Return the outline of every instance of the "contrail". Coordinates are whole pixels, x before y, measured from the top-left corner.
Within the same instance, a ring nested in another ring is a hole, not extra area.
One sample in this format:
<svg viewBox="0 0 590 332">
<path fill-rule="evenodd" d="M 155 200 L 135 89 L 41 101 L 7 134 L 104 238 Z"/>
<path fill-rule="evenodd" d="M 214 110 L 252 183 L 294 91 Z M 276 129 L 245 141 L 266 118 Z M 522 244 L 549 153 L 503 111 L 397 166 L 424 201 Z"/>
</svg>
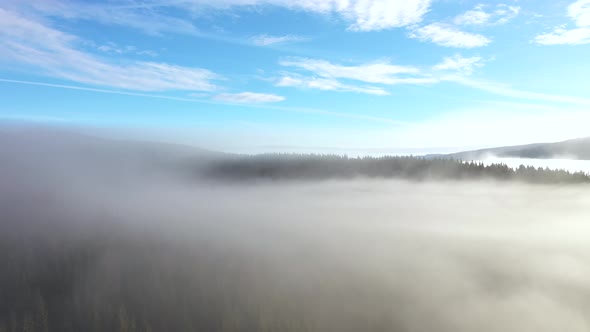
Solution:
<svg viewBox="0 0 590 332">
<path fill-rule="evenodd" d="M 69 85 L 57 84 L 40 82 L 16 80 L 0 78 L 0 82 L 12 83 L 28 85 L 32 85 L 66 89 L 75 90 L 87 91 L 101 93 L 123 95 L 141 97 L 160 99 L 190 102 L 203 103 L 216 104 L 212 102 L 194 99 L 167 96 L 148 94 L 122 91 L 103 89 L 86 87 Z"/>
<path fill-rule="evenodd" d="M 215 105 L 222 105 L 236 107 L 244 107 L 260 109 L 266 109 L 298 113 L 314 114 L 367 121 L 385 123 L 393 125 L 407 125 L 407 123 L 387 118 L 357 114 L 337 112 L 312 108 L 262 105 L 258 104 L 247 104 L 227 103 L 205 100 L 177 97 L 122 91 L 69 85 L 30 81 L 8 79 L 0 78 L 0 82 L 29 85 L 75 90 L 118 95 L 159 99 L 186 102 Z"/>
</svg>

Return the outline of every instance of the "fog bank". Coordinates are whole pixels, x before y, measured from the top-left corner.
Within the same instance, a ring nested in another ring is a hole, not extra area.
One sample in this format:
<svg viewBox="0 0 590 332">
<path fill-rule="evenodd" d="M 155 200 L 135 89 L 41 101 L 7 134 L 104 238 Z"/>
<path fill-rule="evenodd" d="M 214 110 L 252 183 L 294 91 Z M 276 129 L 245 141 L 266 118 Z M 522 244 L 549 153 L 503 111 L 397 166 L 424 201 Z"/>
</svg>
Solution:
<svg viewBox="0 0 590 332">
<path fill-rule="evenodd" d="M 366 179 L 313 182 L 260 182 L 236 183 L 197 180 L 178 175 L 176 167 L 142 167 L 155 159 L 143 157 L 145 152 L 115 154 L 109 149 L 91 161 L 65 148 L 42 155 L 14 147 L 13 155 L 3 154 L 0 182 L 0 263 L 7 268 L 0 283 L 0 327 L 26 324 L 27 304 L 14 304 L 30 295 L 14 294 L 25 283 L 41 295 L 47 307 L 49 330 L 74 331 L 94 324 L 96 330 L 122 330 L 122 315 L 135 330 L 282 331 L 414 331 L 466 332 L 589 331 L 590 327 L 590 193 L 585 186 L 534 186 L 502 182 L 414 182 Z M 60 266 L 74 266 L 57 294 L 37 281 L 42 272 L 61 273 Z M 158 154 L 157 160 L 169 160 L 170 153 Z M 67 257 L 68 265 L 63 265 L 59 257 Z"/>
</svg>

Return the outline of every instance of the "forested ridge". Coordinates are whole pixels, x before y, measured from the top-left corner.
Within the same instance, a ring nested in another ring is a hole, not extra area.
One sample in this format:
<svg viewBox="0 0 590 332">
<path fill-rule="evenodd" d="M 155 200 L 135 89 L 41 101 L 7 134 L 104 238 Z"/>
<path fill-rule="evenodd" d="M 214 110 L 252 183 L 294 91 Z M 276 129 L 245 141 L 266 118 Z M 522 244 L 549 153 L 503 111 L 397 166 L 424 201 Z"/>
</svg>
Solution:
<svg viewBox="0 0 590 332">
<path fill-rule="evenodd" d="M 573 173 L 563 170 L 554 170 L 523 165 L 516 169 L 511 168 L 504 164 L 498 164 L 486 165 L 481 162 L 467 162 L 451 159 L 432 159 L 410 156 L 365 157 L 351 158 L 346 156 L 330 155 L 265 154 L 267 155 L 242 156 L 217 160 L 209 165 L 206 169 L 206 175 L 216 178 L 225 178 L 235 180 L 244 180 L 260 178 L 277 179 L 320 179 L 361 177 L 384 178 L 395 178 L 411 180 L 478 180 L 482 179 L 501 180 L 513 180 L 534 183 L 546 184 L 569 183 L 590 183 L 590 176 L 582 171 Z"/>
</svg>

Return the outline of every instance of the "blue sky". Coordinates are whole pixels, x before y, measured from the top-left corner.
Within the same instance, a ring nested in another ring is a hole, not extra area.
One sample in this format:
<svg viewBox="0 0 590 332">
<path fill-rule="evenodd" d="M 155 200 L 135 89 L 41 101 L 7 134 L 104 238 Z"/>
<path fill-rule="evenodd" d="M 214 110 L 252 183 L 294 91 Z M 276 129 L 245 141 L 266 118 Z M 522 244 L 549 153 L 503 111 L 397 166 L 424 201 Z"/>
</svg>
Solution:
<svg viewBox="0 0 590 332">
<path fill-rule="evenodd" d="M 557 140 L 590 135 L 590 1 L 507 0 L 496 2 L 433 0 L 142 0 L 82 1 L 48 0 L 15 1 L 0 0 L 0 119 L 43 122 L 147 133 L 159 138 L 233 151 L 398 151 L 406 148 L 431 151 Z"/>
</svg>

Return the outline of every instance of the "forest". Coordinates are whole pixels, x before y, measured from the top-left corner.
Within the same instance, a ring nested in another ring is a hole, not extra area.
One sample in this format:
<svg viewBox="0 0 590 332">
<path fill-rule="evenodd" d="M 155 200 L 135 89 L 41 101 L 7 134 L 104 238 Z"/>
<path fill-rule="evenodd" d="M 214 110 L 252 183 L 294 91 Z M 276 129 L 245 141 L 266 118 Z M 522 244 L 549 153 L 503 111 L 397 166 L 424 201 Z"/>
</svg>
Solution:
<svg viewBox="0 0 590 332">
<path fill-rule="evenodd" d="M 217 178 L 225 178 L 233 180 L 262 179 L 307 179 L 311 180 L 337 178 L 342 179 L 359 177 L 380 178 L 393 178 L 411 180 L 487 180 L 518 181 L 530 183 L 548 184 L 571 183 L 590 183 L 590 176 L 582 171 L 573 173 L 563 170 L 555 170 L 522 165 L 516 169 L 511 168 L 504 164 L 497 164 L 485 165 L 481 162 L 466 161 L 444 158 L 437 159 L 409 156 L 364 157 L 350 158 L 346 156 L 330 155 L 264 154 L 266 155 L 236 156 L 232 158 L 217 159 L 205 168 L 205 175 Z"/>
</svg>

